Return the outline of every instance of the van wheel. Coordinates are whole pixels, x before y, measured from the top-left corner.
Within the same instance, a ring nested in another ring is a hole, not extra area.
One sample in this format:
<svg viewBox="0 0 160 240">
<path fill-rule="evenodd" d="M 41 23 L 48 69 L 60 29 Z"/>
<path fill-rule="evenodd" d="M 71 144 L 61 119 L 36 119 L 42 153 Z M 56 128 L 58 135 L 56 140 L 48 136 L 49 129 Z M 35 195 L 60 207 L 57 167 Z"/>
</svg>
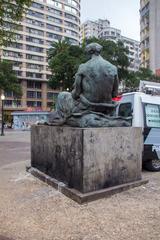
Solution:
<svg viewBox="0 0 160 240">
<path fill-rule="evenodd" d="M 146 161 L 144 164 L 144 168 L 149 171 L 154 171 L 152 172 L 160 171 L 160 160 L 157 159 L 153 159 L 153 160 Z"/>
</svg>

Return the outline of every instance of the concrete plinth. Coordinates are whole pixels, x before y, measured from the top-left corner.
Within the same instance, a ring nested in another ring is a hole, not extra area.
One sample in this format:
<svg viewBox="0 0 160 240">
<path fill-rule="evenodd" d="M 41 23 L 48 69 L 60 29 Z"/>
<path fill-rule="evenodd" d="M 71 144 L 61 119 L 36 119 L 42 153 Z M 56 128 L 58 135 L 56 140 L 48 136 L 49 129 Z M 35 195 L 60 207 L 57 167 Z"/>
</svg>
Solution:
<svg viewBox="0 0 160 240">
<path fill-rule="evenodd" d="M 74 188 L 82 193 L 86 193 L 128 183 L 136 182 L 141 180 L 141 172 L 143 141 L 142 132 L 142 128 L 86 128 L 88 129 L 65 127 L 41 126 L 33 126 L 31 131 L 31 166 L 57 180 L 65 183 L 70 188 Z"/>
</svg>

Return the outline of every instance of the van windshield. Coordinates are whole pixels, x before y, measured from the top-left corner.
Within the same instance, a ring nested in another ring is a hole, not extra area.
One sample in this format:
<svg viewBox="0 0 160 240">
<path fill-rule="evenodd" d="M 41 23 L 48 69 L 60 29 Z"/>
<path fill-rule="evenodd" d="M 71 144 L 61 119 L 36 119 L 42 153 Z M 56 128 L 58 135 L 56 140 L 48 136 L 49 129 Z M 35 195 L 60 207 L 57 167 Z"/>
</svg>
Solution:
<svg viewBox="0 0 160 240">
<path fill-rule="evenodd" d="M 147 127 L 151 127 L 160 128 L 160 105 L 154 104 L 145 103 L 145 113 L 146 125 Z"/>
</svg>

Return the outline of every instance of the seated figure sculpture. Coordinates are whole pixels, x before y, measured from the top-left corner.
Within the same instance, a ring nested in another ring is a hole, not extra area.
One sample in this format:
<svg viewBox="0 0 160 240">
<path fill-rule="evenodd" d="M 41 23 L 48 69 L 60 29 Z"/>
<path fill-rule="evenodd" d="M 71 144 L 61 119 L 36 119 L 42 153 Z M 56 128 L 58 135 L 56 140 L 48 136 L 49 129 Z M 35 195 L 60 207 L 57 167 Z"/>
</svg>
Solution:
<svg viewBox="0 0 160 240">
<path fill-rule="evenodd" d="M 100 53 L 102 49 L 102 46 L 96 43 L 92 43 L 86 46 L 86 51 L 90 56 L 90 60 L 85 63 L 80 65 L 78 70 L 75 76 L 75 80 L 72 92 L 62 92 L 58 94 L 56 106 L 56 111 L 51 112 L 49 116 L 49 125 L 67 125 L 77 127 L 105 127 L 126 126 L 130 125 L 127 119 L 122 118 L 113 116 L 113 111 L 116 107 L 116 103 L 112 101 L 112 98 L 116 97 L 118 93 L 118 80 L 117 67 L 112 64 L 101 57 Z"/>
</svg>

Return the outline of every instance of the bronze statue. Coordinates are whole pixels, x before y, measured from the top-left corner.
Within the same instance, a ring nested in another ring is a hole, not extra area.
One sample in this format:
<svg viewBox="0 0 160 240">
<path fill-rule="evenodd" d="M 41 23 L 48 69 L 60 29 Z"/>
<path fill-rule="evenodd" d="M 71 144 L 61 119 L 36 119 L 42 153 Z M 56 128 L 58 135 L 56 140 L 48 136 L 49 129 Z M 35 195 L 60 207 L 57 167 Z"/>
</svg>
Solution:
<svg viewBox="0 0 160 240">
<path fill-rule="evenodd" d="M 77 127 L 97 127 L 120 126 L 129 126 L 129 123 L 125 120 L 121 118 L 112 116 L 113 111 L 116 107 L 116 103 L 112 101 L 112 98 L 117 96 L 118 92 L 118 80 L 117 67 L 102 58 L 100 54 L 102 46 L 96 43 L 92 43 L 86 46 L 86 52 L 91 56 L 90 60 L 85 63 L 80 65 L 78 70 L 75 76 L 75 80 L 72 92 L 62 92 L 58 95 L 56 107 L 56 111 L 51 113 L 49 116 L 49 124 L 54 125 L 64 125 L 64 124 Z"/>
</svg>

